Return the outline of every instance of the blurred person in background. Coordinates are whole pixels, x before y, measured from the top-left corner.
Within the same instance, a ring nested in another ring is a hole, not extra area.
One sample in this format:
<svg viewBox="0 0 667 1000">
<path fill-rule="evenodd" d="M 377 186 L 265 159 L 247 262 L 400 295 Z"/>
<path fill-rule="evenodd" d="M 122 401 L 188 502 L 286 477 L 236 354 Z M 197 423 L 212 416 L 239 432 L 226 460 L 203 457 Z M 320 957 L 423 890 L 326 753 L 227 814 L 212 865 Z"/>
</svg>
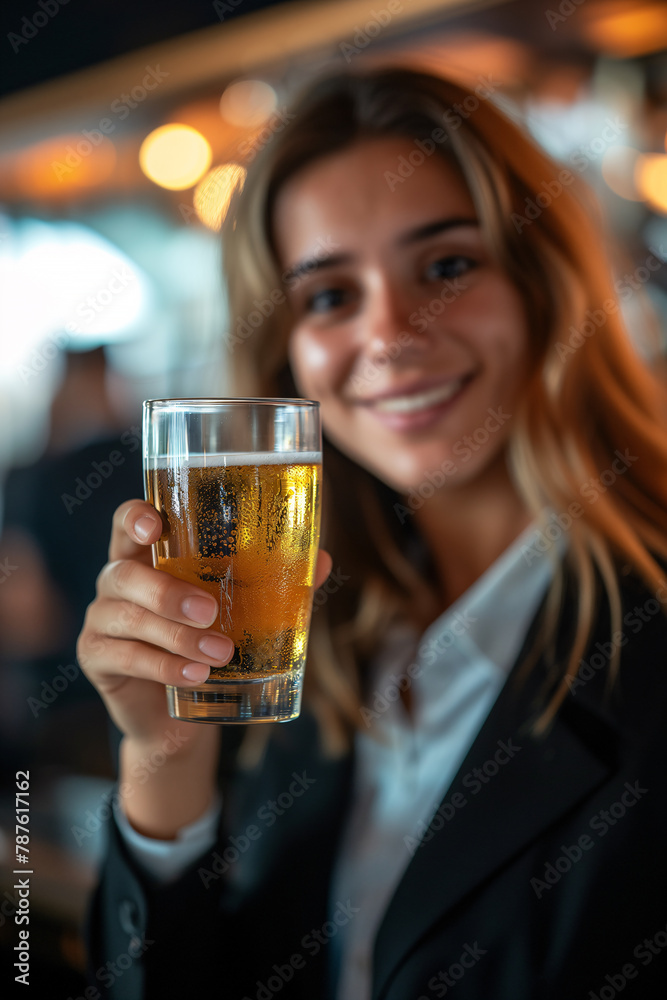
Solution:
<svg viewBox="0 0 667 1000">
<path fill-rule="evenodd" d="M 0 588 L 0 654 L 4 662 L 2 683 L 6 693 L 1 706 L 4 740 L 14 748 L 3 755 L 8 775 L 12 777 L 17 767 L 39 766 L 89 774 L 110 775 L 110 762 L 98 697 L 76 664 L 76 639 L 95 588 L 96 563 L 104 560 L 108 543 L 104 526 L 120 501 L 130 492 L 141 491 L 141 449 L 139 419 L 134 426 L 120 400 L 122 393 L 109 390 L 109 368 L 103 347 L 92 350 L 66 353 L 63 380 L 51 406 L 49 433 L 44 455 L 34 464 L 10 470 L 4 486 L 4 507 L 1 549 L 9 564 L 18 568 L 10 586 Z"/>
<path fill-rule="evenodd" d="M 113 758 L 104 705 L 76 661 L 76 638 L 95 590 L 96 566 L 106 558 L 108 518 L 124 497 L 141 492 L 140 428 L 133 421 L 119 377 L 111 372 L 104 349 L 65 353 L 62 382 L 52 402 L 45 453 L 34 463 L 11 469 L 3 486 L 4 509 L 0 553 L 9 573 L 0 590 L 0 812 L 5 829 L 13 831 L 16 814 L 16 772 L 30 772 L 31 856 L 39 876 L 30 916 L 33 987 L 42 994 L 78 995 L 86 986 L 81 974 L 83 948 L 79 931 L 80 915 L 100 841 L 85 809 L 98 810 L 102 793 L 114 777 Z M 0 961 L 14 977 L 16 954 L 8 920 L 0 944 Z M 7 871 L 5 920 L 11 913 L 15 877 Z"/>
<path fill-rule="evenodd" d="M 639 356 L 623 327 L 594 205 L 577 181 L 570 181 L 483 93 L 403 68 L 334 77 L 312 86 L 292 109 L 293 119 L 257 157 L 225 223 L 225 256 L 232 317 L 245 318 L 266 299 L 277 306 L 231 353 L 237 393 L 319 399 L 324 429 L 324 526 L 319 583 L 334 566 L 336 583 L 313 617 L 304 711 L 290 726 L 217 727 L 170 721 L 163 685 L 197 685 L 232 656 L 232 642 L 211 629 L 218 608 L 204 591 L 153 570 L 150 547 L 163 530 L 159 514 L 142 500 L 128 500 L 115 513 L 109 556 L 79 641 L 79 657 L 121 733 L 118 806 L 90 924 L 92 982 L 106 997 L 219 996 L 406 1000 L 444 995 L 455 986 L 459 1000 L 570 1000 L 637 977 L 644 1000 L 664 996 L 667 802 L 663 773 L 667 756 L 667 453 L 665 388 Z M 121 978 L 104 982 L 105 961 L 123 953 L 132 956 Z M 182 736 L 147 777 L 142 766 L 176 730 Z M 548 206 L 526 213 L 543 190 L 556 190 Z M 606 319 L 591 332 L 591 311 L 602 309 Z"/>
</svg>

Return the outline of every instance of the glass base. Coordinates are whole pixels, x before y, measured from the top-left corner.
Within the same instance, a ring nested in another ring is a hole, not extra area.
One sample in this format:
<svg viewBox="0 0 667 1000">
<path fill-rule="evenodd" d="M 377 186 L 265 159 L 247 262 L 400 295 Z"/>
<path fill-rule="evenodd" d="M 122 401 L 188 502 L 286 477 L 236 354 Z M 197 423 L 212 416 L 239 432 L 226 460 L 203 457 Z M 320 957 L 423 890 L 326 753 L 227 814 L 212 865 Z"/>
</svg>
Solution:
<svg viewBox="0 0 667 1000">
<path fill-rule="evenodd" d="M 297 718 L 300 712 L 303 673 L 301 669 L 265 677 L 231 678 L 227 679 L 211 678 L 199 688 L 183 688 L 167 686 L 167 697 L 169 714 L 172 718 L 195 722 L 249 724 L 259 722 L 282 722 Z"/>
</svg>

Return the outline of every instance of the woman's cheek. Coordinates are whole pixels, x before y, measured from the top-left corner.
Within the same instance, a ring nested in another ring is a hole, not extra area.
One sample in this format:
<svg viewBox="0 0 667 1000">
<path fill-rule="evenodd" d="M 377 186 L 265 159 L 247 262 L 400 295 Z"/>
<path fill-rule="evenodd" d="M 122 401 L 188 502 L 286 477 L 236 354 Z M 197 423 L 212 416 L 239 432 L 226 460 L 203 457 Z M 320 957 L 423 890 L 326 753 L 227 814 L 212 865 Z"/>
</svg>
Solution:
<svg viewBox="0 0 667 1000">
<path fill-rule="evenodd" d="M 300 389 L 308 394 L 312 394 L 314 389 L 320 391 L 330 389 L 335 382 L 335 375 L 338 367 L 337 362 L 336 352 L 332 345 L 327 345 L 319 338 L 305 332 L 296 330 L 292 336 L 290 344 L 290 362 L 295 379 Z"/>
</svg>

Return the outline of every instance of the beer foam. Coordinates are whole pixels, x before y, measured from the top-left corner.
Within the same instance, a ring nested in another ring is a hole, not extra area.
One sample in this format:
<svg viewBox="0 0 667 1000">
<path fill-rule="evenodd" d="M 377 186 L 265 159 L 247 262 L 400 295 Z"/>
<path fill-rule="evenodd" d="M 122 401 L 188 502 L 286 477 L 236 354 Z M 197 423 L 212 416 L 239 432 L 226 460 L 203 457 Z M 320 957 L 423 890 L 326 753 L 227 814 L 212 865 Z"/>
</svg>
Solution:
<svg viewBox="0 0 667 1000">
<path fill-rule="evenodd" d="M 185 457 L 180 458 L 176 456 L 169 458 L 161 456 L 150 461 L 150 467 L 157 469 L 173 468 L 176 463 L 181 468 L 212 468 L 240 466 L 291 465 L 322 464 L 322 452 L 283 452 L 259 452 L 191 453 Z"/>
</svg>

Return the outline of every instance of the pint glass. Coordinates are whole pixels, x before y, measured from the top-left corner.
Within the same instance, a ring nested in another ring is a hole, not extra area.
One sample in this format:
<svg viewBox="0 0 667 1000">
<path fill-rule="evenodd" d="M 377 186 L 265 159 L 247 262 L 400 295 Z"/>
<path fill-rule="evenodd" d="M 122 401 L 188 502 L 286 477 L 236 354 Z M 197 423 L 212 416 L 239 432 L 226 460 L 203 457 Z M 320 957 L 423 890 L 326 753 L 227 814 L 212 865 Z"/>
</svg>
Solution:
<svg viewBox="0 0 667 1000">
<path fill-rule="evenodd" d="M 318 547 L 322 451 L 318 402 L 295 399 L 163 399 L 144 402 L 143 451 L 146 498 L 160 512 L 165 530 L 152 550 L 155 567 L 203 588 L 217 599 L 220 613 L 212 627 L 231 638 L 235 644 L 234 656 L 227 666 L 213 668 L 207 681 L 195 689 L 167 686 L 168 709 L 172 717 L 193 721 L 221 723 L 247 723 L 291 720 L 299 715 Z"/>
</svg>

